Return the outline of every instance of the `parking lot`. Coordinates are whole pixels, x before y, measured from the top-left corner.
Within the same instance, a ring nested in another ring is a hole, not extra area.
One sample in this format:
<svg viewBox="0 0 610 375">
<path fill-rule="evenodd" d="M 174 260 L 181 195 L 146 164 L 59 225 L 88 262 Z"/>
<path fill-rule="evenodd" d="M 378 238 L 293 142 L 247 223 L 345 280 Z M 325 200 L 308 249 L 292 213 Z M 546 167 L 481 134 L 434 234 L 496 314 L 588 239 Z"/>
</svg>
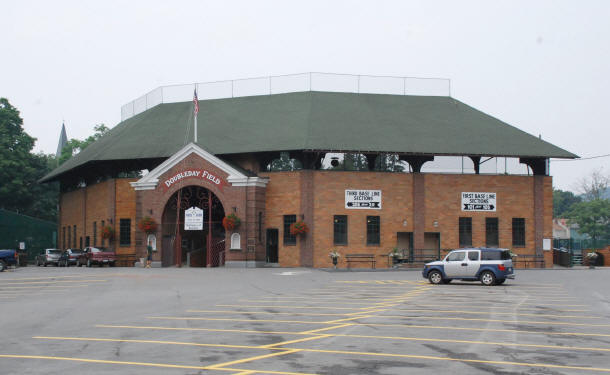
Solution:
<svg viewBox="0 0 610 375">
<path fill-rule="evenodd" d="M 0 274 L 0 298 L 2 330 L 0 345 L 0 374 L 108 374 L 112 373 L 181 374 L 289 374 L 522 373 L 565 374 L 610 372 L 610 293 L 606 287 L 610 269 L 580 270 L 525 270 L 517 272 L 517 278 L 501 286 L 483 287 L 478 282 L 431 286 L 415 271 L 375 272 L 333 272 L 305 269 L 165 269 L 24 267 Z"/>
</svg>

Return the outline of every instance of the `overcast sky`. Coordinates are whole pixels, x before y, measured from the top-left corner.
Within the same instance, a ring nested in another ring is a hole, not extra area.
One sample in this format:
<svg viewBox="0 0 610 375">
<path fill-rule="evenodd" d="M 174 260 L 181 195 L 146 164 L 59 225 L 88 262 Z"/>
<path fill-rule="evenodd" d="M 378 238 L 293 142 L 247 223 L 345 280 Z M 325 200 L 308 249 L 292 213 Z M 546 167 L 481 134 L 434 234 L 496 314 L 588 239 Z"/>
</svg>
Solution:
<svg viewBox="0 0 610 375">
<path fill-rule="evenodd" d="M 86 138 L 98 122 L 113 127 L 120 121 L 120 106 L 158 86 L 314 71 L 359 74 L 451 78 L 452 97 L 583 157 L 610 154 L 610 1 L 310 1 L 54 1 L 0 0 L 0 93 L 21 111 L 26 131 L 37 139 L 36 150 L 55 153 L 63 119 L 70 138 Z M 551 163 L 554 186 L 572 191 L 577 179 L 600 167 L 610 174 L 610 157 L 588 160 Z"/>
</svg>

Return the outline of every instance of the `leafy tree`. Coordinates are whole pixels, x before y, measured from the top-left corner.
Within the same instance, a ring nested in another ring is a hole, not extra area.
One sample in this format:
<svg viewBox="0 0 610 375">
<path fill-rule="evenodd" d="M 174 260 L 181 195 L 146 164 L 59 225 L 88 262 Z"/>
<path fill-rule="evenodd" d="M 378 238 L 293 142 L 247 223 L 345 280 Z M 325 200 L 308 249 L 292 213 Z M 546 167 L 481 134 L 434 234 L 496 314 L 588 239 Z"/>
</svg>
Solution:
<svg viewBox="0 0 610 375">
<path fill-rule="evenodd" d="M 594 171 L 588 176 L 581 178 L 577 183 L 577 188 L 582 194 L 585 200 L 589 200 L 602 199 L 606 191 L 610 185 L 610 176 L 603 174 L 602 168 Z"/>
<path fill-rule="evenodd" d="M 23 122 L 17 109 L 11 105 L 6 98 L 0 98 L 0 182 L 0 207 L 31 216 L 54 221 L 57 214 L 57 185 L 41 185 L 36 182 L 50 171 L 54 165 L 54 157 L 49 155 L 32 153 L 36 139 L 27 134 L 23 128 Z"/>
<path fill-rule="evenodd" d="M 280 159 L 274 159 L 269 165 L 269 170 L 272 171 L 294 171 L 292 170 L 302 169 L 301 162 L 295 159 L 289 159 L 289 152 L 280 152 Z"/>
<path fill-rule="evenodd" d="M 593 200 L 577 203 L 573 205 L 568 215 L 571 221 L 579 225 L 579 232 L 587 234 L 594 240 L 605 238 L 610 238 L 610 200 L 604 199 L 593 199 Z"/>
<path fill-rule="evenodd" d="M 62 150 L 59 160 L 59 165 L 62 164 L 73 156 L 85 149 L 87 146 L 96 141 L 106 134 L 110 129 L 103 124 L 94 125 L 94 134 L 86 138 L 85 140 L 71 139 L 68 141 Z"/>
<path fill-rule="evenodd" d="M 561 218 L 565 216 L 571 209 L 573 205 L 582 201 L 582 198 L 569 191 L 563 191 L 559 189 L 553 189 L 553 218 Z"/>
</svg>

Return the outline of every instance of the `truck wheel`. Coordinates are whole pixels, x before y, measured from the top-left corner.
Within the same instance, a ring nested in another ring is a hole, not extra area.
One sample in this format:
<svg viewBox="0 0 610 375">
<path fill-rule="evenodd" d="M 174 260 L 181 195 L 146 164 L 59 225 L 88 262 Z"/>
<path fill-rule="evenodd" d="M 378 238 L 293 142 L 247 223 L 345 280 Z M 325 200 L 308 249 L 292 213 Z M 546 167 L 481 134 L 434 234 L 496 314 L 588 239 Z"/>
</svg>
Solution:
<svg viewBox="0 0 610 375">
<path fill-rule="evenodd" d="M 429 282 L 436 285 L 441 283 L 442 281 L 442 276 L 440 272 L 436 270 L 434 270 L 430 272 L 428 276 Z"/>
<path fill-rule="evenodd" d="M 494 274 L 490 271 L 484 271 L 480 276 L 480 280 L 483 285 L 487 286 L 491 286 L 495 284 L 496 282 L 496 278 Z"/>
<path fill-rule="evenodd" d="M 111 267 L 115 267 L 115 262 L 110 262 L 109 265 Z"/>
<path fill-rule="evenodd" d="M 4 271 L 6 269 L 6 265 L 4 261 L 2 260 L 0 260 L 0 272 Z"/>
</svg>

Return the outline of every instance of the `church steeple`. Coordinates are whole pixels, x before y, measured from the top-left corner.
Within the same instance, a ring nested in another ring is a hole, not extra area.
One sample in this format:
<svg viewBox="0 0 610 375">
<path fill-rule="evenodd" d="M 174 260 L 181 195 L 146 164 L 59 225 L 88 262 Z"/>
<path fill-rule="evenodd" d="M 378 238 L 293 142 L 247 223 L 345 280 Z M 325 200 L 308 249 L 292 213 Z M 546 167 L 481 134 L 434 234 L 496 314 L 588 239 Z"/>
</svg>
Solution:
<svg viewBox="0 0 610 375">
<path fill-rule="evenodd" d="M 56 158 L 59 159 L 60 156 L 63 148 L 67 143 L 68 141 L 65 126 L 65 125 L 62 121 L 62 127 L 60 135 L 56 154 Z"/>
</svg>

